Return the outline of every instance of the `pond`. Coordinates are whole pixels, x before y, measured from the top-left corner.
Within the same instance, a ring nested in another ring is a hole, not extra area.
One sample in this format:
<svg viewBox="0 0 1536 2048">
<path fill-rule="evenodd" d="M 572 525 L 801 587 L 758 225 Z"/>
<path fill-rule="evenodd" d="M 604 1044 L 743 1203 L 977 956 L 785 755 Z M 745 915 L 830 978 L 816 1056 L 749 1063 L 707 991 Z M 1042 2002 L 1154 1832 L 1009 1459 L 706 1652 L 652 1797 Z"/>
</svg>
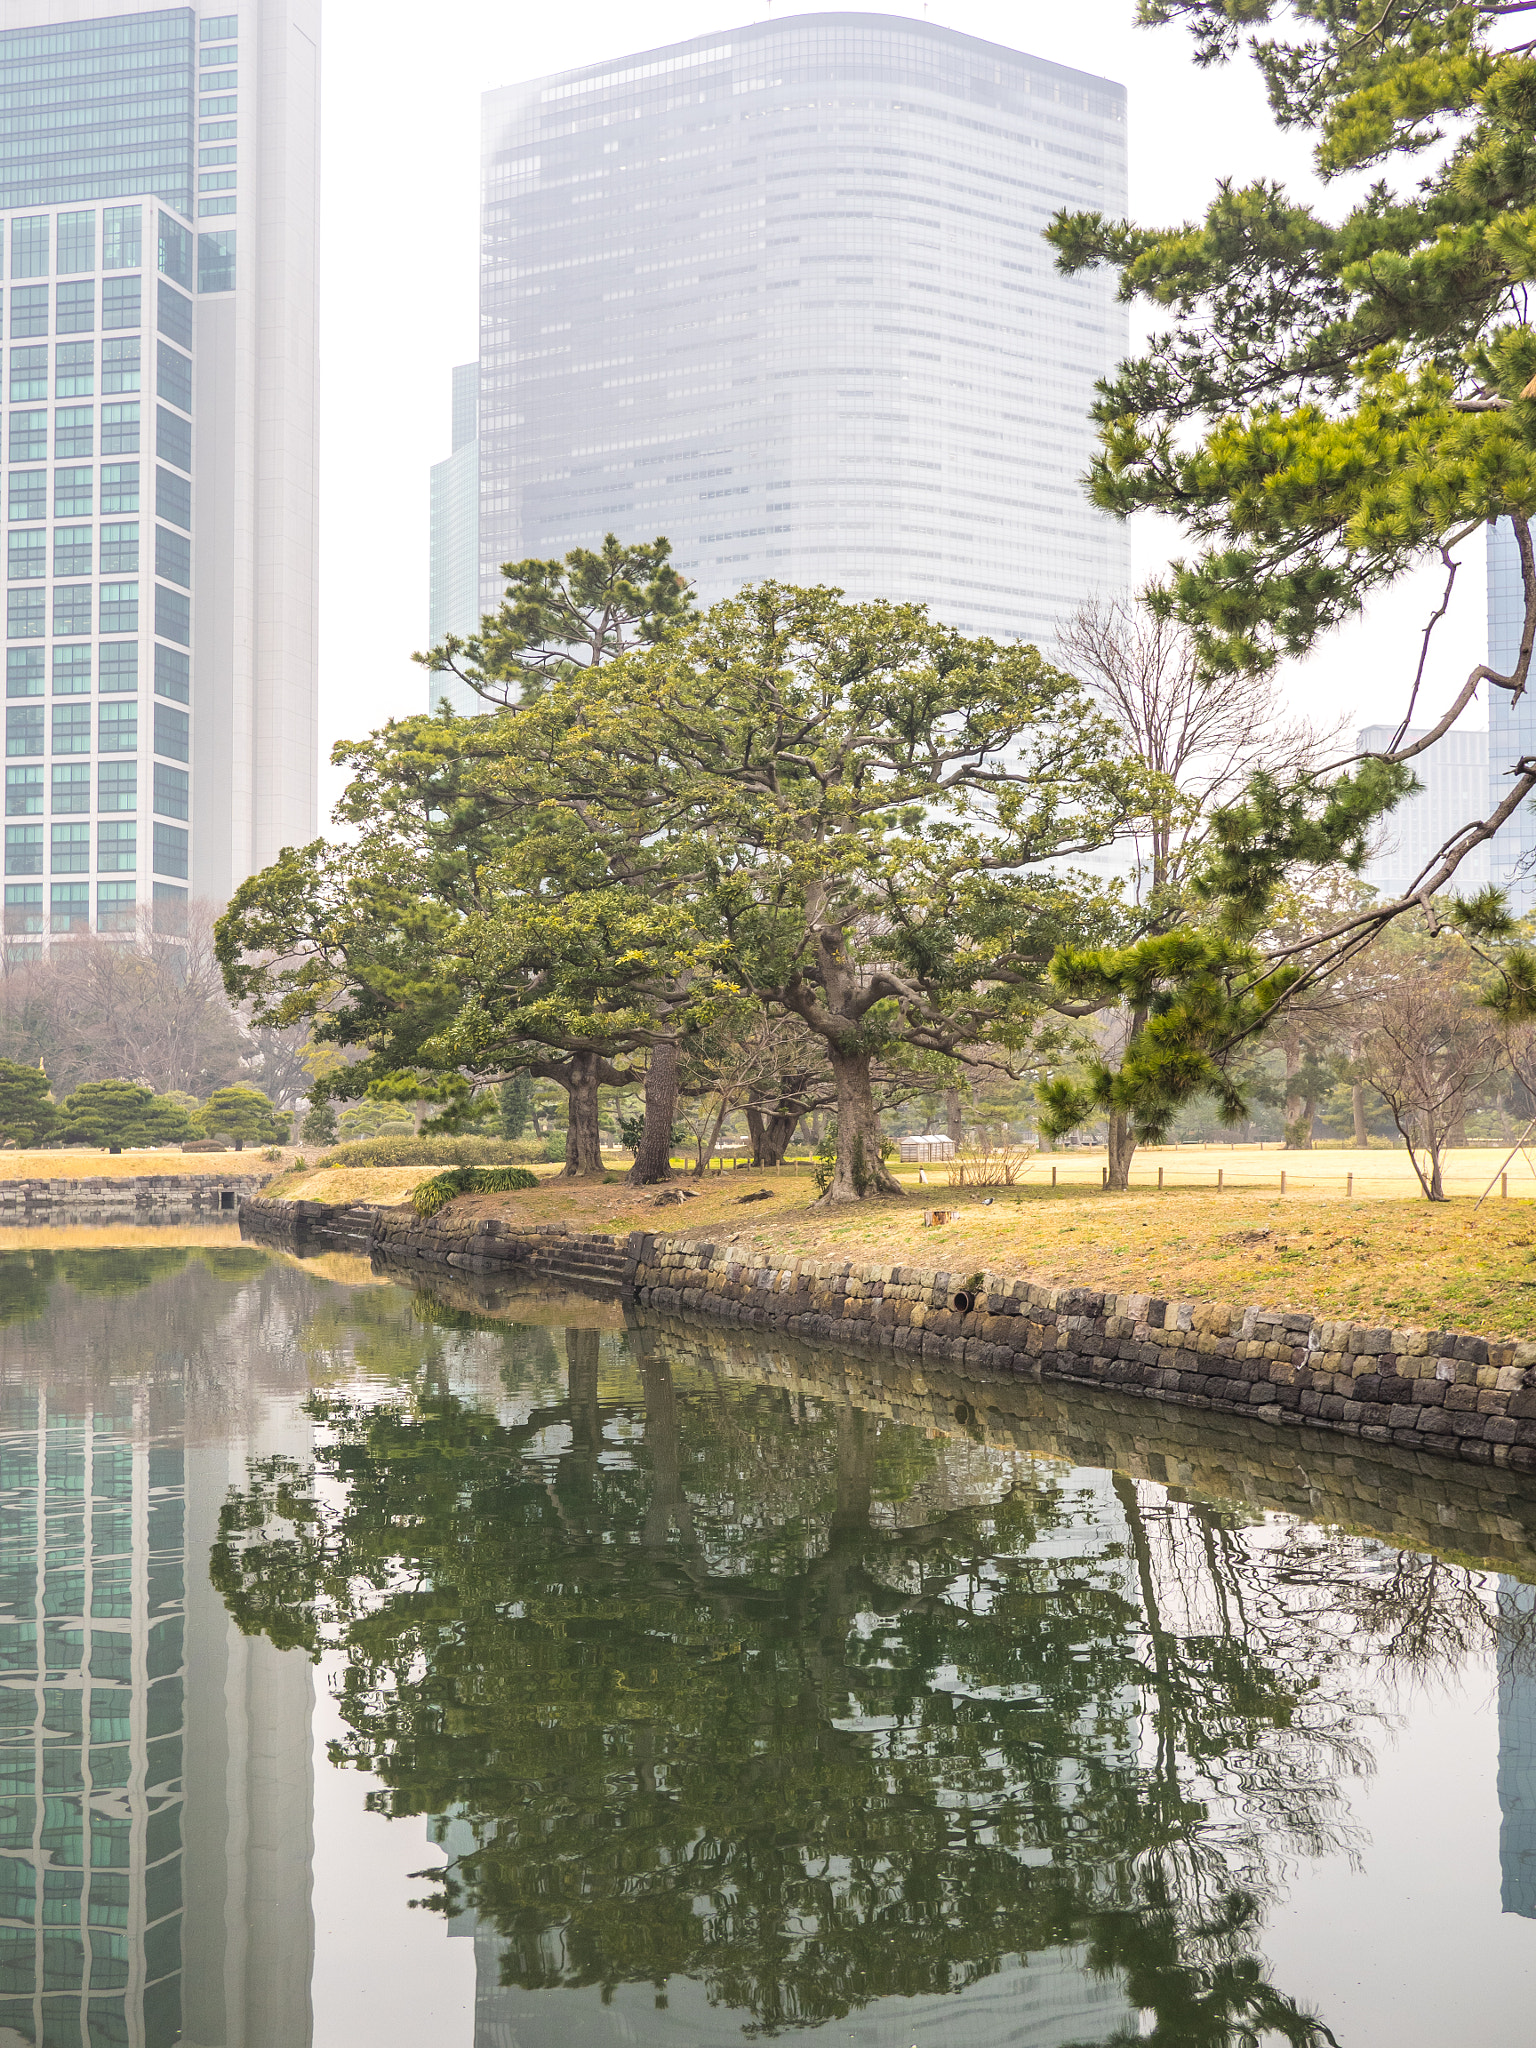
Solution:
<svg viewBox="0 0 1536 2048">
<path fill-rule="evenodd" d="M 1128 2043 L 1526 2046 L 1536 1997 L 1536 1486 L 1073 1393 L 960 1381 L 542 1293 L 425 1298 L 341 1257 L 304 1265 L 207 1229 L 125 1244 L 43 1232 L 0 1256 L 0 2045 L 244 2048 L 565 2048 L 565 2044 L 864 2043 L 876 2048 L 1069 2048 Z"/>
</svg>

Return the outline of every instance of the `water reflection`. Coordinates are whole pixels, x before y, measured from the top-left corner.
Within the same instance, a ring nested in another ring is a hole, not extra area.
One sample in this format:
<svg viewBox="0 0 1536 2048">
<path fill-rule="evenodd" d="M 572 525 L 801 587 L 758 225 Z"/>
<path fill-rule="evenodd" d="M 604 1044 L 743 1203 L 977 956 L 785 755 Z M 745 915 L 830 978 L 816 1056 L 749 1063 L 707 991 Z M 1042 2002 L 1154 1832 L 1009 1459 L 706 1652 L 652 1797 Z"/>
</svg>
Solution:
<svg viewBox="0 0 1536 2048">
<path fill-rule="evenodd" d="M 345 1732 L 331 1761 L 360 1770 L 356 1799 L 430 1834 L 449 1861 L 416 1886 L 477 1959 L 476 2048 L 618 2041 L 718 2048 L 747 2036 L 975 2047 L 1332 2042 L 1329 2016 L 1265 1960 L 1265 1923 L 1310 1869 L 1368 1855 L 1357 1798 L 1412 1699 L 1469 1660 L 1496 1679 L 1503 1908 L 1530 1915 L 1536 1878 L 1536 1505 L 1453 1473 L 1437 1499 L 1393 1461 L 1352 1460 L 1349 1482 L 1380 1518 L 1425 1514 L 1457 1543 L 1401 1548 L 1265 1508 L 1267 1485 L 1189 1422 L 1133 1443 L 1112 1405 L 957 1385 L 676 1326 L 622 1327 L 618 1312 L 553 1300 L 418 1302 L 360 1269 L 323 1278 L 249 1248 L 155 1246 L 0 1254 L 0 1772 L 0 2043 L 306 2048 L 311 2039 L 314 1665 L 324 1652 Z M 1226 1499 L 1130 1473 L 1193 1473 L 1228 1465 Z M 1038 1456 L 1095 1438 L 1102 1458 Z"/>
</svg>

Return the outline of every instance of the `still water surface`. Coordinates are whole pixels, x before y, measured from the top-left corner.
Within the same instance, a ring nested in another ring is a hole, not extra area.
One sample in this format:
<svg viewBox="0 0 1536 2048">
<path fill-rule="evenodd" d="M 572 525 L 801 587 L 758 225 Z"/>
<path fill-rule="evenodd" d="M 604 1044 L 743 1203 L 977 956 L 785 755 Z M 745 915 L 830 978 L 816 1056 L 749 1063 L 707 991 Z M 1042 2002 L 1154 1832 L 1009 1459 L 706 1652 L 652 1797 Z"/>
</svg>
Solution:
<svg viewBox="0 0 1536 2048">
<path fill-rule="evenodd" d="M 0 1255 L 0 2045 L 262 2048 L 548 2048 L 579 2043 L 719 2048 L 752 2039 L 894 2048 L 1085 2048 L 1091 2043 L 1526 2046 L 1536 2029 L 1536 1493 L 1288 1442 L 1261 1468 L 1192 1420 L 1011 1388 L 995 1399 L 877 1366 L 541 1297 L 432 1302 L 337 1259 L 307 1267 L 217 1234 L 116 1247 L 61 1239 Z"/>
</svg>

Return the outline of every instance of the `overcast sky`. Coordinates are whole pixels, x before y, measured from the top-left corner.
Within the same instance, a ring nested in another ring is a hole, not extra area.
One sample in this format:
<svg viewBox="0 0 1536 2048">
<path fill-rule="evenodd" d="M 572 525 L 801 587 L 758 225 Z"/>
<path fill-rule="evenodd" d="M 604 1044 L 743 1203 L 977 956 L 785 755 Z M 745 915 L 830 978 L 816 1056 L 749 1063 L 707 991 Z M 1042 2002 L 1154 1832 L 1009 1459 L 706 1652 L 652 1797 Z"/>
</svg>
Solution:
<svg viewBox="0 0 1536 2048">
<path fill-rule="evenodd" d="M 387 716 L 425 707 L 425 673 L 408 661 L 427 636 L 428 468 L 449 452 L 449 370 L 476 354 L 479 95 L 488 88 L 803 9 L 711 0 L 662 0 L 642 12 L 603 0 L 556 8 L 450 0 L 405 14 L 355 0 L 327 0 L 323 68 L 321 721 L 323 744 L 375 728 Z M 1304 145 L 1274 129 L 1250 66 L 1196 71 L 1185 31 L 1134 27 L 1134 0 L 1019 0 L 1012 6 L 969 0 L 924 4 L 869 10 L 926 19 L 1116 79 L 1128 86 L 1132 215 L 1162 224 L 1199 214 L 1218 178 L 1277 177 L 1298 192 L 1317 195 Z M 1439 583 L 1426 577 L 1378 601 L 1370 614 L 1285 679 L 1293 704 L 1329 719 L 1395 717 Z M 1482 537 L 1472 541 L 1421 708 L 1435 711 L 1481 654 L 1484 633 Z M 1135 533 L 1135 577 L 1145 579 L 1171 543 L 1151 524 Z M 322 786 L 333 800 L 340 780 L 329 770 Z"/>
</svg>

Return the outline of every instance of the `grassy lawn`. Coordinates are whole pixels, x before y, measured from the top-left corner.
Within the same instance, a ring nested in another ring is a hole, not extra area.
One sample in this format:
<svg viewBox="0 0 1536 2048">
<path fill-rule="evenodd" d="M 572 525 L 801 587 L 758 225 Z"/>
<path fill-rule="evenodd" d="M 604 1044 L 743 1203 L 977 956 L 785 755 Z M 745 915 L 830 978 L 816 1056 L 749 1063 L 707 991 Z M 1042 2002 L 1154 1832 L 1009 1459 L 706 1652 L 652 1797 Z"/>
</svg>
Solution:
<svg viewBox="0 0 1536 2048">
<path fill-rule="evenodd" d="M 185 1153 L 178 1147 L 132 1149 L 115 1155 L 103 1149 L 76 1146 L 59 1149 L 19 1149 L 0 1152 L 0 1181 L 152 1176 L 191 1174 L 271 1174 L 280 1171 L 278 1163 L 262 1160 L 261 1148 L 249 1146 L 237 1155 L 232 1147 L 221 1152 Z M 283 1158 L 293 1158 L 291 1149 Z"/>
</svg>

